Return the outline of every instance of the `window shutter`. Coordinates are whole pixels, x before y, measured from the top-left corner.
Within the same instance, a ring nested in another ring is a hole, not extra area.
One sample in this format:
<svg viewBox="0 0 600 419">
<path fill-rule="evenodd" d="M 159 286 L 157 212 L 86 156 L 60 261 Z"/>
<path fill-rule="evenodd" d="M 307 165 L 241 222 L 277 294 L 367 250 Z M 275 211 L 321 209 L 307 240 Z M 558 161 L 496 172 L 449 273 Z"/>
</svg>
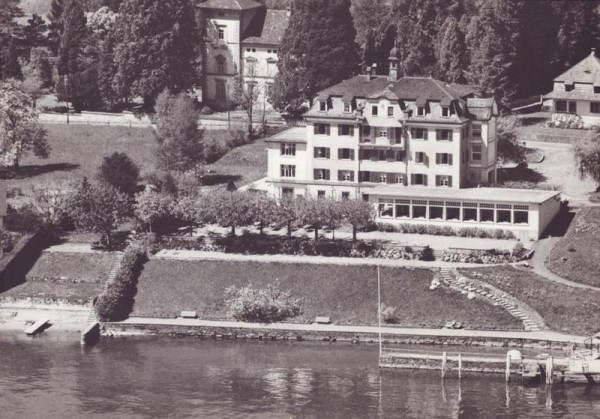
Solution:
<svg viewBox="0 0 600 419">
<path fill-rule="evenodd" d="M 424 140 L 428 140 L 428 131 L 427 129 L 423 129 L 423 138 Z"/>
<path fill-rule="evenodd" d="M 325 180 L 330 180 L 330 171 L 331 170 L 327 169 L 324 174 L 325 176 L 324 175 Z"/>
<path fill-rule="evenodd" d="M 338 136 L 341 136 L 342 134 L 342 125 L 339 125 L 337 126 L 338 130 Z"/>
<path fill-rule="evenodd" d="M 313 150 L 313 154 L 314 158 L 317 158 L 318 154 L 317 148 L 314 148 Z"/>
<path fill-rule="evenodd" d="M 341 149 L 336 150 L 338 151 L 338 159 L 342 159 L 342 149 Z"/>
<path fill-rule="evenodd" d="M 423 175 L 423 184 L 424 186 L 428 186 L 428 175 Z"/>
<path fill-rule="evenodd" d="M 328 124 L 324 127 L 326 127 L 326 135 L 330 135 L 330 125 Z"/>
<path fill-rule="evenodd" d="M 354 126 L 350 126 L 349 128 L 349 132 L 350 136 L 354 136 Z"/>
<path fill-rule="evenodd" d="M 318 130 L 319 124 L 314 124 L 314 134 L 318 134 Z"/>
<path fill-rule="evenodd" d="M 389 173 L 388 172 L 386 179 L 388 184 L 394 184 L 395 182 L 395 176 L 393 174 Z"/>
<path fill-rule="evenodd" d="M 449 154 L 448 161 L 450 166 L 451 165 L 452 167 L 453 163 L 453 154 Z"/>
<path fill-rule="evenodd" d="M 351 172 L 350 173 L 350 179 L 353 183 L 355 179 L 354 171 L 353 171 Z"/>
<path fill-rule="evenodd" d="M 355 159 L 355 150 L 351 150 L 350 153 L 350 158 L 353 162 Z"/>
<path fill-rule="evenodd" d="M 440 153 L 436 153 L 436 164 L 439 165 L 441 161 L 441 155 Z"/>
<path fill-rule="evenodd" d="M 342 181 L 343 179 L 343 173 L 342 171 L 338 171 L 338 181 Z"/>
<path fill-rule="evenodd" d="M 429 158 L 427 154 L 425 153 L 423 153 L 424 158 L 424 162 L 426 166 L 429 166 Z"/>
<path fill-rule="evenodd" d="M 415 185 L 416 183 L 416 176 L 415 174 L 411 174 L 411 185 Z"/>
<path fill-rule="evenodd" d="M 451 187 L 452 187 L 452 176 L 448 176 L 448 186 Z"/>
<path fill-rule="evenodd" d="M 318 169 L 314 169 L 314 171 L 313 176 L 314 180 L 318 180 L 319 179 L 318 174 L 319 176 L 319 171 Z"/>
<path fill-rule="evenodd" d="M 330 148 L 326 148 L 325 151 L 325 155 L 327 159 L 330 159 Z"/>
<path fill-rule="evenodd" d="M 376 161 L 374 162 L 378 161 L 378 152 L 376 150 L 372 150 L 371 153 L 371 161 Z"/>
</svg>

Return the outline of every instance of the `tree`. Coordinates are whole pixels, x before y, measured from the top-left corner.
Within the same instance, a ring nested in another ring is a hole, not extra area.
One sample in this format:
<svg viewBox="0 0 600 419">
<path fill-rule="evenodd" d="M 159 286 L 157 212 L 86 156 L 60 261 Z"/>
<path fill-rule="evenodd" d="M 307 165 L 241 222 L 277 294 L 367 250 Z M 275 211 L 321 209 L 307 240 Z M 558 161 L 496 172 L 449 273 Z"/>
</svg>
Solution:
<svg viewBox="0 0 600 419">
<path fill-rule="evenodd" d="M 173 95 L 168 91 L 164 91 L 157 97 L 155 108 L 155 120 L 157 128 L 155 134 L 159 146 L 157 150 L 157 158 L 160 166 L 166 170 L 185 171 L 195 169 L 204 161 L 203 142 L 203 131 L 198 128 L 198 115 L 192 100 L 184 94 Z"/>
<path fill-rule="evenodd" d="M 284 196 L 278 203 L 274 213 L 274 221 L 278 223 L 285 224 L 287 229 L 287 234 L 288 238 L 292 236 L 292 228 L 293 224 L 299 220 L 300 215 L 301 205 L 299 199 L 293 196 Z"/>
<path fill-rule="evenodd" d="M 51 229 L 55 229 L 59 228 L 67 216 L 68 208 L 68 196 L 64 188 L 54 184 L 54 187 L 50 188 L 46 187 L 42 189 L 36 189 L 32 187 L 32 194 L 33 198 L 32 203 L 32 207 L 37 214 L 42 224 L 42 226 Z"/>
<path fill-rule="evenodd" d="M 310 197 L 298 202 L 300 202 L 299 220 L 302 224 L 310 226 L 310 228 L 314 229 L 315 241 L 319 241 L 319 230 L 325 226 L 328 220 L 328 200 L 321 198 L 314 198 Z"/>
<path fill-rule="evenodd" d="M 362 57 L 361 62 L 362 72 L 366 73 L 368 67 L 371 67 L 378 60 L 373 31 L 369 30 L 366 34 L 365 42 L 363 46 Z"/>
<path fill-rule="evenodd" d="M 335 241 L 335 230 L 341 226 L 343 219 L 343 207 L 344 203 L 333 199 L 322 199 L 325 206 L 323 213 L 323 225 L 331 229 L 333 238 Z"/>
<path fill-rule="evenodd" d="M 247 130 L 249 140 L 252 140 L 254 132 L 253 125 L 253 114 L 259 98 L 259 88 L 255 69 L 253 65 L 249 65 L 248 72 L 249 82 L 244 82 L 244 76 L 238 72 L 237 65 L 234 69 L 235 73 L 233 99 L 236 105 L 240 107 L 245 112 L 247 119 Z"/>
<path fill-rule="evenodd" d="M 233 286 L 226 289 L 225 293 L 227 297 L 225 303 L 228 308 L 230 315 L 238 321 L 267 323 L 278 322 L 301 315 L 302 313 L 299 300 L 293 297 L 288 293 L 282 291 L 275 285 L 270 285 L 265 289 L 254 289 L 251 284 L 247 286 L 239 289 Z"/>
<path fill-rule="evenodd" d="M 465 56 L 465 51 L 466 47 L 463 34 L 459 27 L 458 22 L 453 16 L 449 16 L 440 30 L 438 38 L 436 54 L 437 62 L 437 74 L 439 78 L 447 82 L 460 83 L 464 82 L 464 71 L 467 67 Z"/>
<path fill-rule="evenodd" d="M 574 149 L 576 161 L 581 178 L 590 178 L 595 181 L 597 185 L 600 185 L 600 137 L 598 134 L 593 138 L 584 142 L 577 143 Z"/>
<path fill-rule="evenodd" d="M 0 25 L 6 26 L 6 32 L 12 37 L 12 31 L 11 27 L 12 23 L 15 18 L 23 16 L 23 12 L 20 6 L 21 1 L 17 0 L 0 0 Z"/>
<path fill-rule="evenodd" d="M 526 154 L 527 148 L 520 144 L 515 131 L 521 124 L 521 120 L 513 116 L 505 116 L 500 118 L 499 118 L 497 126 L 497 142 L 498 140 L 497 150 L 498 158 L 504 161 L 512 161 L 518 163 L 524 162 L 526 158 Z"/>
<path fill-rule="evenodd" d="M 50 12 L 48 16 L 50 23 L 48 27 L 48 34 L 47 39 L 48 45 L 50 49 L 53 54 L 58 54 L 61 36 L 63 29 L 63 24 L 62 19 L 64 11 L 64 0 L 52 0 L 50 7 Z"/>
<path fill-rule="evenodd" d="M 69 213 L 77 228 L 86 231 L 101 234 L 101 242 L 109 248 L 112 246 L 112 232 L 117 229 L 120 224 L 131 212 L 131 205 L 127 195 L 119 192 L 114 188 L 106 185 L 91 185 L 85 178 L 81 185 L 71 198 L 68 205 Z"/>
<path fill-rule="evenodd" d="M 264 227 L 273 222 L 277 209 L 277 203 L 275 199 L 266 194 L 261 192 L 251 191 L 251 195 L 253 208 L 253 213 L 252 217 L 254 222 L 258 223 L 260 233 L 262 236 Z"/>
<path fill-rule="evenodd" d="M 153 232 L 153 227 L 166 219 L 172 215 L 174 206 L 174 202 L 172 196 L 156 192 L 150 188 L 146 188 L 144 191 L 135 195 L 134 214 L 135 216 L 141 223 L 149 228 L 149 232 Z"/>
<path fill-rule="evenodd" d="M 343 217 L 352 227 L 352 233 L 353 241 L 357 242 L 357 229 L 368 226 L 375 218 L 375 210 L 372 203 L 357 198 L 355 199 L 343 201 L 342 212 L 343 210 Z"/>
<path fill-rule="evenodd" d="M 27 20 L 28 24 L 23 28 L 23 33 L 24 37 L 23 42 L 26 49 L 28 52 L 31 48 L 44 46 L 46 42 L 45 34 L 48 28 L 43 18 L 39 15 L 34 13 L 31 18 Z"/>
<path fill-rule="evenodd" d="M 278 73 L 276 77 L 271 96 L 271 101 L 277 110 L 297 115 L 303 111 L 305 102 L 312 102 L 316 93 L 325 88 L 349 78 L 358 72 L 360 63 L 357 46 L 355 42 L 356 34 L 350 12 L 350 0 L 332 0 L 325 2 L 321 0 L 306 0 L 292 3 L 290 20 L 279 51 Z"/>
<path fill-rule="evenodd" d="M 18 168 L 21 156 L 31 150 L 38 158 L 47 158 L 50 153 L 50 146 L 47 141 L 46 131 L 38 122 L 38 114 L 32 105 L 32 98 L 23 92 L 20 84 L 14 80 L 7 80 L 0 83 L 0 156 L 3 165 Z"/>
<path fill-rule="evenodd" d="M 236 228 L 249 225 L 253 222 L 253 197 L 247 192 L 241 192 L 239 191 L 231 192 L 220 190 L 211 194 L 207 199 L 209 207 L 208 212 L 208 220 L 217 224 L 222 227 L 231 228 L 231 236 L 235 236 L 236 232 Z"/>
<path fill-rule="evenodd" d="M 14 40 L 10 42 L 7 54 L 2 69 L 2 77 L 5 79 L 10 79 L 10 78 L 22 81 L 23 79 L 23 75 L 20 63 L 19 62 L 19 56 L 16 44 Z"/>
<path fill-rule="evenodd" d="M 151 108 L 157 96 L 165 89 L 178 93 L 192 87 L 197 78 L 195 62 L 198 55 L 199 35 L 197 31 L 192 2 L 185 0 L 125 0 L 121 5 L 115 29 L 115 38 L 117 42 L 114 51 L 114 60 L 118 67 L 113 81 L 121 86 L 124 94 L 129 97 L 141 96 L 147 108 Z"/>
<path fill-rule="evenodd" d="M 98 170 L 98 179 L 106 184 L 116 188 L 120 192 L 132 195 L 137 191 L 140 171 L 139 168 L 126 153 L 115 152 L 111 155 L 104 158 L 102 163 Z"/>
</svg>

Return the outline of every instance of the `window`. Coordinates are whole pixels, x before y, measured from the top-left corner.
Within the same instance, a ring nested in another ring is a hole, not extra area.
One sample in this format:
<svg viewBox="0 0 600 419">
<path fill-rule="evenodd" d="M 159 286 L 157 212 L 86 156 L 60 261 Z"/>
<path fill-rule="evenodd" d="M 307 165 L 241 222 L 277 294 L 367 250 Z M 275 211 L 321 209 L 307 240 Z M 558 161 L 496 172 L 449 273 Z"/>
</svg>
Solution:
<svg viewBox="0 0 600 419">
<path fill-rule="evenodd" d="M 500 223 L 509 223 L 509 225 L 512 221 L 512 216 L 511 211 L 510 209 L 506 210 L 507 209 L 498 209 L 497 212 L 497 222 Z"/>
<path fill-rule="evenodd" d="M 319 110 L 322 111 L 326 111 L 327 109 L 327 102 L 325 101 L 320 101 L 319 104 Z"/>
<path fill-rule="evenodd" d="M 349 103 L 344 103 L 344 112 L 346 113 L 350 113 L 351 111 L 351 104 Z"/>
<path fill-rule="evenodd" d="M 529 215 L 528 211 L 514 211 L 514 223 L 517 224 L 529 224 Z"/>
<path fill-rule="evenodd" d="M 293 197 L 294 193 L 294 189 L 292 188 L 282 188 L 282 197 L 287 198 Z"/>
<path fill-rule="evenodd" d="M 217 27 L 218 33 L 218 39 L 220 40 L 224 40 L 225 38 L 225 33 L 226 27 L 224 26 L 219 26 Z"/>
<path fill-rule="evenodd" d="M 315 124 L 314 127 L 314 133 L 318 135 L 329 135 L 330 133 L 330 125 L 328 124 Z"/>
<path fill-rule="evenodd" d="M 452 136 L 453 132 L 450 130 L 437 130 L 436 133 L 436 137 L 438 141 L 452 141 Z"/>
<path fill-rule="evenodd" d="M 425 107 L 421 106 L 418 106 L 417 109 L 417 115 L 420 116 L 425 116 Z"/>
<path fill-rule="evenodd" d="M 246 74 L 250 76 L 255 76 L 256 74 L 256 62 L 254 59 L 250 59 L 246 61 Z"/>
<path fill-rule="evenodd" d="M 411 177 L 411 184 L 414 185 L 427 186 L 428 182 L 427 181 L 427 175 L 421 174 L 412 174 Z"/>
<path fill-rule="evenodd" d="M 401 174 L 396 174 L 394 179 L 396 184 L 400 184 L 404 185 L 404 176 Z"/>
<path fill-rule="evenodd" d="M 494 222 L 494 212 L 496 212 L 492 209 L 480 209 L 480 222 Z"/>
<path fill-rule="evenodd" d="M 347 182 L 353 182 L 354 180 L 354 171 L 341 170 L 339 171 L 338 172 L 338 181 Z"/>
<path fill-rule="evenodd" d="M 460 219 L 460 208 L 458 207 L 453 207 L 447 206 L 446 209 L 446 220 L 450 220 L 459 221 Z"/>
<path fill-rule="evenodd" d="M 401 205 L 396 205 L 396 218 L 410 218 L 410 205 L 406 204 L 399 204 Z"/>
<path fill-rule="evenodd" d="M 387 138 L 388 136 L 388 132 L 387 128 L 379 128 L 378 131 L 378 136 L 381 138 Z"/>
<path fill-rule="evenodd" d="M 423 152 L 415 152 L 415 162 L 419 164 L 425 164 L 426 162 L 426 154 Z"/>
<path fill-rule="evenodd" d="M 282 143 L 281 146 L 281 155 L 288 156 L 295 156 L 296 154 L 296 144 L 290 143 Z"/>
<path fill-rule="evenodd" d="M 482 138 L 482 129 L 481 125 L 475 125 L 475 123 L 472 127 L 472 137 L 475 138 Z"/>
<path fill-rule="evenodd" d="M 386 173 L 383 173 L 379 174 L 379 183 L 387 183 L 387 175 Z"/>
<path fill-rule="evenodd" d="M 577 103 L 573 101 L 569 101 L 569 113 L 577 113 Z"/>
<path fill-rule="evenodd" d="M 569 92 L 574 90 L 574 84 L 566 84 L 564 85 L 565 89 L 565 92 Z"/>
<path fill-rule="evenodd" d="M 252 48 L 252 52 L 256 52 L 256 48 Z"/>
<path fill-rule="evenodd" d="M 593 113 L 600 113 L 600 102 L 591 102 L 590 105 L 590 112 Z"/>
<path fill-rule="evenodd" d="M 403 162 L 405 157 L 405 155 L 404 151 L 395 151 L 395 161 L 399 162 Z"/>
<path fill-rule="evenodd" d="M 600 92 L 600 86 L 594 86 L 594 92 L 595 94 L 599 94 Z"/>
<path fill-rule="evenodd" d="M 325 147 L 315 147 L 314 150 L 314 158 L 329 159 L 330 157 L 330 149 Z"/>
<path fill-rule="evenodd" d="M 567 102 L 563 100 L 556 100 L 555 103 L 555 111 L 558 112 L 567 112 Z"/>
<path fill-rule="evenodd" d="M 427 207 L 424 205 L 413 205 L 413 219 L 425 219 L 427 214 Z"/>
<path fill-rule="evenodd" d="M 226 64 L 224 59 L 222 60 L 217 61 L 217 73 L 222 75 L 226 73 Z"/>
<path fill-rule="evenodd" d="M 366 125 L 362 127 L 362 142 L 371 142 L 371 127 L 367 125 Z"/>
<path fill-rule="evenodd" d="M 266 94 L 269 99 L 271 96 L 272 90 L 273 88 L 273 84 L 269 83 L 267 83 L 266 86 Z"/>
<path fill-rule="evenodd" d="M 449 107 L 445 106 L 442 106 L 442 116 L 444 117 L 448 117 L 450 112 L 449 111 Z"/>
<path fill-rule="evenodd" d="M 294 165 L 281 165 L 281 177 L 295 177 L 295 175 L 296 169 L 295 171 L 296 166 Z"/>
<path fill-rule="evenodd" d="M 330 180 L 330 170 L 328 169 L 314 169 L 314 179 L 317 180 Z"/>
<path fill-rule="evenodd" d="M 350 125 L 338 125 L 338 135 L 343 136 L 353 136 L 354 134 L 354 126 Z"/>
<path fill-rule="evenodd" d="M 377 105 L 373 105 L 372 108 L 372 116 L 378 116 L 378 107 Z"/>
<path fill-rule="evenodd" d="M 424 140 L 427 138 L 427 130 L 422 128 L 412 128 L 411 132 L 411 136 L 413 139 L 417 139 Z"/>
<path fill-rule="evenodd" d="M 380 202 L 378 206 L 378 212 L 380 217 L 386 217 L 388 218 L 393 217 L 393 204 L 390 202 Z"/>
<path fill-rule="evenodd" d="M 354 160 L 355 158 L 355 152 L 353 149 L 345 148 L 341 148 L 339 149 L 338 150 L 338 159 L 341 160 Z"/>
<path fill-rule="evenodd" d="M 317 197 L 320 198 L 324 198 L 326 196 L 326 192 L 323 190 L 318 190 L 317 193 Z"/>
<path fill-rule="evenodd" d="M 453 155 L 449 153 L 437 153 L 436 156 L 436 164 L 441 165 L 453 165 Z"/>
<path fill-rule="evenodd" d="M 452 176 L 449 176 L 440 175 L 436 176 L 436 186 L 449 187 L 453 186 L 452 185 Z"/>
<path fill-rule="evenodd" d="M 392 107 L 388 107 L 388 117 L 393 117 L 394 115 L 394 108 Z"/>
<path fill-rule="evenodd" d="M 477 209 L 475 208 L 463 208 L 463 221 L 477 221 Z"/>
<path fill-rule="evenodd" d="M 442 207 L 434 206 L 430 206 L 429 211 L 429 219 L 434 220 L 438 219 L 439 220 L 443 220 L 444 212 L 444 208 Z"/>
<path fill-rule="evenodd" d="M 349 200 L 350 198 L 350 192 L 342 192 L 342 196 L 341 194 L 342 200 Z"/>
<path fill-rule="evenodd" d="M 476 161 L 481 161 L 482 157 L 482 145 L 474 144 L 471 148 L 471 160 Z"/>
<path fill-rule="evenodd" d="M 216 80 L 216 86 L 215 84 L 216 93 L 216 97 L 217 99 L 222 100 L 226 99 L 226 85 L 224 80 Z"/>
</svg>

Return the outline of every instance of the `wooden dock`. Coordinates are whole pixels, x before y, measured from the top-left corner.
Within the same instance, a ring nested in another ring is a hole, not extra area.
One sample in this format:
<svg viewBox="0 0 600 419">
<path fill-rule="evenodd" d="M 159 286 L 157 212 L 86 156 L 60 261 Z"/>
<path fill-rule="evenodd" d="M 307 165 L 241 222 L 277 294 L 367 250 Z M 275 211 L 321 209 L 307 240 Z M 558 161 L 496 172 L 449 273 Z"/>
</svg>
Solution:
<svg viewBox="0 0 600 419">
<path fill-rule="evenodd" d="M 49 319 L 44 318 L 38 320 L 32 325 L 25 329 L 25 334 L 29 336 L 32 336 L 43 331 L 49 323 Z"/>
</svg>

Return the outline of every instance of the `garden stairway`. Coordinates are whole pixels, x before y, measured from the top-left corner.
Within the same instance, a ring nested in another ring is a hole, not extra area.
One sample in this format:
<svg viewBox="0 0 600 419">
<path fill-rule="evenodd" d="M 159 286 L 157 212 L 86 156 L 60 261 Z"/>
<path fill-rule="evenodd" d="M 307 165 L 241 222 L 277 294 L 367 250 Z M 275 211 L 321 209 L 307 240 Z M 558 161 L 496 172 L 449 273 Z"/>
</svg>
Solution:
<svg viewBox="0 0 600 419">
<path fill-rule="evenodd" d="M 542 317 L 534 310 L 526 304 L 510 295 L 484 282 L 461 275 L 454 269 L 442 268 L 440 271 L 441 282 L 448 287 L 465 295 L 473 293 L 477 298 L 483 299 L 496 306 L 501 306 L 513 316 L 521 320 L 524 325 L 526 331 L 538 331 L 547 329 Z"/>
<path fill-rule="evenodd" d="M 121 263 L 123 259 L 123 253 L 121 252 L 115 252 L 114 254 L 112 263 L 111 268 L 109 272 L 108 278 L 106 283 L 108 284 L 113 282 L 114 281 L 119 270 L 121 266 Z"/>
</svg>

